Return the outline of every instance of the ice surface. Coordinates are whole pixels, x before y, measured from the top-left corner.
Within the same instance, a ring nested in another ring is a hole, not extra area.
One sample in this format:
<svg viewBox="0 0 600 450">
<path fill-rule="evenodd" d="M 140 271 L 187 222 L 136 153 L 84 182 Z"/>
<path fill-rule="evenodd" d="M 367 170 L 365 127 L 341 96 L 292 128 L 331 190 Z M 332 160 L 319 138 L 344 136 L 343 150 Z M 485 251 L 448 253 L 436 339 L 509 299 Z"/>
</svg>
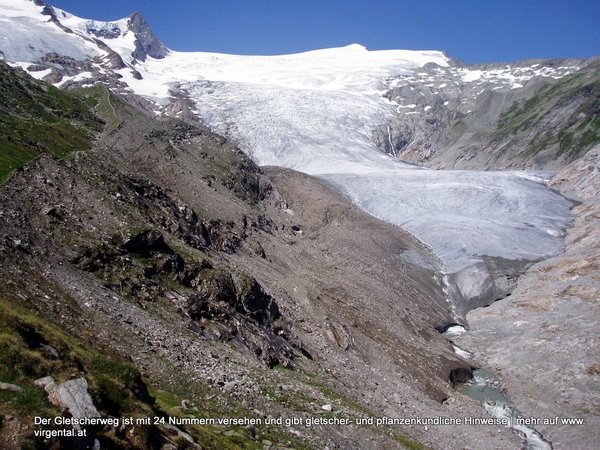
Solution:
<svg viewBox="0 0 600 450">
<path fill-rule="evenodd" d="M 448 338 L 460 335 L 466 333 L 466 329 L 463 326 L 459 325 L 453 325 L 449 327 L 442 334 L 446 337 Z"/>
<path fill-rule="evenodd" d="M 462 349 L 457 346 L 454 345 L 452 346 L 455 353 L 460 357 L 466 360 L 469 360 L 473 358 L 473 354 L 470 352 L 466 351 Z"/>
<path fill-rule="evenodd" d="M 314 174 L 333 172 L 368 173 L 387 168 L 395 163 L 375 147 L 371 140 L 372 129 L 384 121 L 389 107 L 380 103 L 375 96 L 361 96 L 343 91 L 333 91 L 327 92 L 240 83 L 200 82 L 183 85 L 197 102 L 197 109 L 201 117 L 217 131 L 231 136 L 258 164 L 283 166 Z"/>
<path fill-rule="evenodd" d="M 568 225 L 570 203 L 541 184 L 548 174 L 511 172 L 444 171 L 427 170 L 400 163 L 379 151 L 371 140 L 372 130 L 378 125 L 385 124 L 391 106 L 369 90 L 365 95 L 358 90 L 327 91 L 235 82 L 200 81 L 182 84 L 195 101 L 199 115 L 217 131 L 230 136 L 260 164 L 284 166 L 323 177 L 334 183 L 362 208 L 374 215 L 408 230 L 432 248 L 443 259 L 447 273 L 453 273 L 477 262 L 484 256 L 531 260 L 560 252 L 562 229 Z"/>
<path fill-rule="evenodd" d="M 397 169 L 365 176 L 358 174 L 328 174 L 328 178 L 345 191 L 357 204 L 377 217 L 396 224 L 412 233 L 429 245 L 444 262 L 449 273 L 453 273 L 479 261 L 481 256 L 493 256 L 511 259 L 534 260 L 542 256 L 560 252 L 562 229 L 569 224 L 569 208 L 571 203 L 543 186 L 512 173 L 497 172 L 416 170 L 412 169 Z"/>
</svg>

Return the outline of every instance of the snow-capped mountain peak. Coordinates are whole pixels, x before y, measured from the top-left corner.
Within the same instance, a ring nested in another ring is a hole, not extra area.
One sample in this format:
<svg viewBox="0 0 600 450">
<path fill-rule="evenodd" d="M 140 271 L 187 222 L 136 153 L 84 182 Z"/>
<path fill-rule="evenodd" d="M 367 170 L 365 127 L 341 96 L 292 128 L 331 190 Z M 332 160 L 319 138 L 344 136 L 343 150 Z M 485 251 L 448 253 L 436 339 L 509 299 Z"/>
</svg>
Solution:
<svg viewBox="0 0 600 450">
<path fill-rule="evenodd" d="M 119 69 L 139 61 L 144 61 L 148 56 L 159 59 L 167 55 L 168 49 L 155 36 L 141 14 L 135 13 L 128 17 L 113 21 L 103 21 L 81 18 L 61 9 L 51 6 L 40 0 L 0 0 L 0 35 L 3 58 L 9 61 L 27 63 L 41 63 L 48 54 L 71 58 L 78 61 L 95 60 L 108 68 Z"/>
</svg>

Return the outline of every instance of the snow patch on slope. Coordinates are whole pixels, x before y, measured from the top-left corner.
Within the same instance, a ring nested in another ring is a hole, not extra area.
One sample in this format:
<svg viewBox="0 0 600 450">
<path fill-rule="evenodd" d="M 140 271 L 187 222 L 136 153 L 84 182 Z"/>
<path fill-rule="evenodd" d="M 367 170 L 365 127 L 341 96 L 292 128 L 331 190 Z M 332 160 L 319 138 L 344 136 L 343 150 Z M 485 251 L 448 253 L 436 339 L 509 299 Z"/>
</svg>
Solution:
<svg viewBox="0 0 600 450">
<path fill-rule="evenodd" d="M 80 60 L 84 60 L 90 57 L 100 56 L 101 52 L 91 43 L 86 41 L 78 35 L 66 33 L 55 24 L 50 21 L 50 17 L 43 14 L 43 7 L 35 5 L 33 2 L 23 1 L 0 0 L 0 47 L 7 61 L 16 62 L 39 62 L 47 53 L 54 53 Z"/>
<path fill-rule="evenodd" d="M 99 21 L 80 18 L 58 8 L 53 8 L 61 24 L 67 27 L 77 34 L 91 38 L 99 39 L 120 55 L 125 63 L 132 63 L 132 54 L 135 49 L 135 44 L 136 38 L 134 33 L 128 29 L 129 17 L 114 21 Z"/>
</svg>

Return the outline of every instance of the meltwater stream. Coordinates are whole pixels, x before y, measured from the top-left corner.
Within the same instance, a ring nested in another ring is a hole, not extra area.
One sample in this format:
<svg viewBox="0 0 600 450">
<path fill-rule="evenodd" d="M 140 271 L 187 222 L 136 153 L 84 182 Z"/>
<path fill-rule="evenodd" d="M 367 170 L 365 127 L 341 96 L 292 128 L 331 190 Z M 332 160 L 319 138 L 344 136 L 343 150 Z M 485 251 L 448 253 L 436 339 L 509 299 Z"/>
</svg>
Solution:
<svg viewBox="0 0 600 450">
<path fill-rule="evenodd" d="M 552 444 L 545 440 L 542 435 L 529 425 L 530 420 L 522 415 L 512 404 L 508 398 L 502 391 L 502 384 L 498 377 L 484 369 L 478 368 L 473 371 L 471 380 L 460 389 L 460 393 L 480 402 L 485 410 L 493 417 L 502 420 L 503 424 L 516 432 L 523 441 L 525 450 L 552 450 Z M 447 328 L 443 335 L 448 339 L 466 332 L 465 328 L 459 325 L 455 325 Z M 471 353 L 453 345 L 455 353 L 467 361 L 474 357 Z"/>
<path fill-rule="evenodd" d="M 514 407 L 502 391 L 500 380 L 493 374 L 483 369 L 477 369 L 473 371 L 473 379 L 461 389 L 462 393 L 476 400 L 480 401 L 485 410 L 492 416 L 499 419 L 505 419 L 508 424 L 507 426 L 514 430 L 524 441 L 524 448 L 528 450 L 548 450 L 552 449 L 551 443 L 545 440 L 539 432 L 527 425 L 528 419 L 522 416 Z"/>
</svg>

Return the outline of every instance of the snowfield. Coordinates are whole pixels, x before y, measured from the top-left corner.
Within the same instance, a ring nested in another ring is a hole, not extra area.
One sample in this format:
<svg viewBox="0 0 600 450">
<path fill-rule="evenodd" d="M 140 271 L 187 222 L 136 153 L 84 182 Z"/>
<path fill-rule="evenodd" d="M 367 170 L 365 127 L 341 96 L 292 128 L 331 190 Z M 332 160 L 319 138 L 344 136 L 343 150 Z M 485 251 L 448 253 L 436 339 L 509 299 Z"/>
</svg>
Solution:
<svg viewBox="0 0 600 450">
<path fill-rule="evenodd" d="M 26 62 L 30 63 L 40 61 L 47 53 L 54 53 L 80 60 L 101 55 L 97 47 L 78 35 L 66 33 L 53 23 L 48 21 L 49 17 L 41 15 L 43 8 L 29 1 L 9 0 L 0 0 L 0 49 L 5 60 L 11 62 Z"/>
<path fill-rule="evenodd" d="M 383 94 L 392 86 L 419 80 L 421 70 L 427 63 L 447 68 L 451 62 L 442 52 L 396 50 L 370 51 L 359 45 L 280 56 L 243 56 L 208 53 L 186 53 L 170 51 L 165 58 L 133 62 L 136 40 L 125 19 L 113 22 L 99 22 L 78 18 L 55 8 L 57 19 L 74 33 L 67 33 L 41 13 L 42 8 L 26 1 L 0 0 L 0 47 L 6 60 L 25 67 L 50 52 L 82 59 L 106 56 L 104 51 L 92 43 L 92 38 L 100 39 L 143 76 L 135 80 L 130 68 L 120 69 L 120 74 L 133 91 L 155 102 L 158 109 L 167 105 L 175 92 L 189 96 L 199 117 L 214 130 L 232 139 L 259 164 L 283 166 L 321 177 L 335 184 L 363 209 L 376 216 L 408 230 L 433 249 L 443 262 L 446 273 L 454 273 L 471 266 L 488 256 L 517 260 L 533 260 L 560 252 L 562 231 L 570 222 L 570 202 L 545 187 L 541 180 L 549 175 L 508 172 L 442 171 L 429 170 L 402 163 L 383 153 L 372 141 L 373 129 L 387 123 L 387 118 L 401 106 L 386 99 Z M 497 77 L 510 85 L 524 83 L 527 78 L 538 75 L 537 69 L 516 74 L 507 70 L 485 71 L 456 68 L 458 75 L 464 82 Z"/>
</svg>

